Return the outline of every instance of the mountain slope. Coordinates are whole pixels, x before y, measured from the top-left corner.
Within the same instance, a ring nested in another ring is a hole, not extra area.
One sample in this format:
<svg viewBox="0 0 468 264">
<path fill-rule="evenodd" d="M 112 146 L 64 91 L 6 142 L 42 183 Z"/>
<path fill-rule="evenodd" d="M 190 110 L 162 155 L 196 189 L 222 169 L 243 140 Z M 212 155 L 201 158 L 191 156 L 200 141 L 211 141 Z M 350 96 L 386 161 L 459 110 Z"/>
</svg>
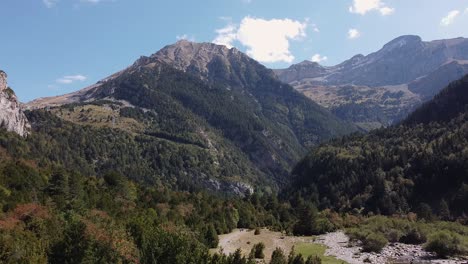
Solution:
<svg viewBox="0 0 468 264">
<path fill-rule="evenodd" d="M 283 182 L 291 167 L 302 157 L 307 147 L 315 145 L 322 141 L 353 131 L 355 128 L 339 119 L 289 86 L 278 81 L 273 72 L 237 50 L 207 43 L 194 43 L 186 41 L 181 41 L 164 49 L 149 57 L 141 57 L 130 67 L 90 87 L 76 93 L 64 96 L 37 100 L 27 104 L 31 109 L 47 106 L 55 106 L 49 110 L 57 116 L 68 121 L 99 127 L 118 128 L 156 142 L 163 140 L 176 145 L 189 145 L 203 149 L 211 159 L 204 158 L 205 168 L 192 177 L 198 178 L 232 180 L 251 183 L 256 180 L 273 179 L 278 182 Z M 149 162 L 156 178 L 160 168 L 157 164 Z M 233 154 L 239 154 L 229 162 L 225 161 Z M 68 112 L 69 107 L 77 108 Z M 169 155 L 176 155 L 169 150 Z M 239 164 L 246 166 L 239 169 Z M 181 174 L 188 173 L 182 169 Z M 230 167 L 238 168 L 233 171 Z"/>
<path fill-rule="evenodd" d="M 306 61 L 292 66 L 287 69 L 274 71 L 281 80 L 289 83 L 315 101 L 328 108 L 342 118 L 352 121 L 365 127 L 371 128 L 376 126 L 392 124 L 402 119 L 422 102 L 427 101 L 450 82 L 460 78 L 468 73 L 468 39 L 461 38 L 423 42 L 419 36 L 401 36 L 384 45 L 382 49 L 366 56 L 357 55 L 342 63 L 331 67 L 324 67 L 316 63 Z M 343 114 L 351 111 L 359 113 L 358 117 L 349 115 Z"/>
<path fill-rule="evenodd" d="M 0 70 L 0 128 L 4 128 L 8 131 L 12 131 L 22 136 L 26 136 L 29 132 L 30 126 L 27 119 L 24 115 L 19 102 L 14 92 L 7 84 L 7 77 L 6 73 Z"/>
<path fill-rule="evenodd" d="M 447 205 L 453 216 L 460 216 L 468 211 L 468 123 L 466 77 L 453 83 L 445 89 L 430 102 L 420 108 L 401 125 L 373 131 L 366 135 L 356 135 L 333 141 L 316 148 L 294 169 L 292 190 L 314 200 L 324 208 L 328 207 L 346 211 L 352 209 L 384 214 L 405 213 L 409 211 L 417 212 L 429 204 L 437 214 L 443 207 L 443 203 Z"/>
<path fill-rule="evenodd" d="M 403 123 L 408 125 L 411 124 L 437 122 L 445 122 L 457 117 L 460 113 L 468 111 L 468 75 L 463 78 L 450 84 L 448 87 L 443 90 L 430 101 L 424 104 L 411 114 L 408 117 Z"/>
</svg>

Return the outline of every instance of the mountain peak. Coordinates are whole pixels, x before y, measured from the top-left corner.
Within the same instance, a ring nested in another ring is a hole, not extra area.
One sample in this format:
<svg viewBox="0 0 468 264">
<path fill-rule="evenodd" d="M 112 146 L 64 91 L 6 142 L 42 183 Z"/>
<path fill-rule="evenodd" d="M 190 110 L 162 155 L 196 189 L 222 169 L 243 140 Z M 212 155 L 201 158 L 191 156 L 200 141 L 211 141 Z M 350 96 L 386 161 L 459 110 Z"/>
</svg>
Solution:
<svg viewBox="0 0 468 264">
<path fill-rule="evenodd" d="M 170 65 L 177 69 L 185 72 L 188 71 L 200 73 L 205 77 L 209 72 L 209 65 L 214 61 L 221 61 L 224 63 L 229 64 L 230 57 L 241 57 L 243 54 L 235 48 L 230 49 L 225 46 L 207 42 L 199 43 L 186 40 L 178 40 L 176 43 L 166 46 L 154 54 L 149 57 L 144 57 L 143 63 L 146 64 L 160 62 Z"/>
<path fill-rule="evenodd" d="M 421 37 L 414 35 L 404 35 L 396 38 L 384 45 L 383 50 L 392 50 L 397 48 L 401 48 L 403 47 L 422 43 L 422 41 Z"/>
</svg>

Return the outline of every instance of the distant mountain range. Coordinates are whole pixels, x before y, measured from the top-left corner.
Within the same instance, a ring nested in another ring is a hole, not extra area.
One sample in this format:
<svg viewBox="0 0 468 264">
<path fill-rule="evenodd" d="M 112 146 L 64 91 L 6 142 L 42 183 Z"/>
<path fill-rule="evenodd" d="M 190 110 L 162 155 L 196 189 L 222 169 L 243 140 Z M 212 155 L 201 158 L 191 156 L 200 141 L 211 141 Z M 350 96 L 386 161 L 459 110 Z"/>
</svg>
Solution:
<svg viewBox="0 0 468 264">
<path fill-rule="evenodd" d="M 225 190 L 224 185 L 239 192 L 245 191 L 244 183 L 274 182 L 283 183 L 290 170 L 309 148 L 322 142 L 357 130 L 352 124 L 343 121 L 290 86 L 279 81 L 274 73 L 238 50 L 209 43 L 194 43 L 187 41 L 180 41 L 175 44 L 167 46 L 149 57 L 143 56 L 132 65 L 92 86 L 71 94 L 36 100 L 27 104 L 28 109 L 46 109 L 55 116 L 80 126 L 89 126 L 96 129 L 107 128 L 115 129 L 128 136 L 132 143 L 127 145 L 137 145 L 140 160 L 148 164 L 139 166 L 146 168 L 140 176 L 137 169 L 131 172 L 134 178 L 154 180 L 162 177 L 164 181 L 173 182 L 184 179 L 184 184 L 174 182 L 177 186 L 195 184 L 214 189 Z M 44 128 L 44 116 L 32 119 L 33 127 L 39 131 Z M 86 157 L 89 161 L 102 159 L 101 153 Z M 132 164 L 113 164 L 123 170 Z M 95 169 L 102 169 L 98 162 Z"/>
<path fill-rule="evenodd" d="M 316 102 L 329 109 L 339 117 L 353 122 L 366 129 L 371 129 L 382 125 L 386 126 L 394 123 L 406 117 L 417 106 L 431 98 L 452 81 L 460 78 L 468 73 L 468 39 L 462 38 L 424 42 L 417 36 L 401 36 L 384 45 L 382 49 L 366 56 L 360 54 L 335 66 L 325 67 L 314 62 L 306 61 L 293 65 L 288 68 L 275 71 L 280 80 L 290 84 Z"/>
</svg>

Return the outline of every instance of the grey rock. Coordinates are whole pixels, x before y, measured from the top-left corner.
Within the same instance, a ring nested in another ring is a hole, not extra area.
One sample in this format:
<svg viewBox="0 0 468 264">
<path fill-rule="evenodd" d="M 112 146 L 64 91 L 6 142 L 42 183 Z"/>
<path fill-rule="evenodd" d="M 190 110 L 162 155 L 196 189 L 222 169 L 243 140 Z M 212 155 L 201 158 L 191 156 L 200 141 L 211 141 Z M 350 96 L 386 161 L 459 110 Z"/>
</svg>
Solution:
<svg viewBox="0 0 468 264">
<path fill-rule="evenodd" d="M 7 86 L 7 74 L 3 71 L 0 70 L 0 127 L 4 128 L 8 131 L 14 132 L 22 136 L 27 136 L 30 132 L 30 125 L 28 121 L 21 108 L 21 106 L 13 90 Z"/>
<path fill-rule="evenodd" d="M 341 118 L 372 128 L 383 125 L 389 125 L 399 121 L 407 116 L 413 109 L 431 98 L 452 81 L 460 78 L 468 73 L 468 39 L 463 38 L 429 41 L 422 41 L 420 36 L 400 36 L 386 44 L 378 51 L 365 56 L 360 54 L 335 66 L 325 67 L 313 62 L 305 61 L 285 69 L 274 70 L 279 79 L 290 84 L 313 100 L 329 109 Z"/>
</svg>

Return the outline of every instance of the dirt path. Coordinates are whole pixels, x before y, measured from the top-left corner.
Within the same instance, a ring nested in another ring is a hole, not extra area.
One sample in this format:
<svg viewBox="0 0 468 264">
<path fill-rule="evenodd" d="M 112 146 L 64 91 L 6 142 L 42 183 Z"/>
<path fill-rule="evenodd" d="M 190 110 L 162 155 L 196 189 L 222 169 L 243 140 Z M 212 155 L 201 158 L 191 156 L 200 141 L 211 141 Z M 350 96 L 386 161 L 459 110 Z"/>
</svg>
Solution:
<svg viewBox="0 0 468 264">
<path fill-rule="evenodd" d="M 420 245 L 409 245 L 398 243 L 386 246 L 380 254 L 370 253 L 360 253 L 361 248 L 357 246 L 352 247 L 348 246 L 349 239 L 343 232 L 339 231 L 319 236 L 315 241 L 328 247 L 328 248 L 325 254 L 330 256 L 334 256 L 351 264 L 359 264 L 370 263 L 364 260 L 368 260 L 372 263 L 377 263 L 379 264 L 388 263 L 389 259 L 394 261 L 391 263 L 400 263 L 402 264 L 407 263 L 420 264 L 424 263 L 439 264 L 466 264 L 467 260 L 458 260 L 454 259 L 448 260 L 434 259 L 433 255 L 423 250 Z"/>
</svg>

